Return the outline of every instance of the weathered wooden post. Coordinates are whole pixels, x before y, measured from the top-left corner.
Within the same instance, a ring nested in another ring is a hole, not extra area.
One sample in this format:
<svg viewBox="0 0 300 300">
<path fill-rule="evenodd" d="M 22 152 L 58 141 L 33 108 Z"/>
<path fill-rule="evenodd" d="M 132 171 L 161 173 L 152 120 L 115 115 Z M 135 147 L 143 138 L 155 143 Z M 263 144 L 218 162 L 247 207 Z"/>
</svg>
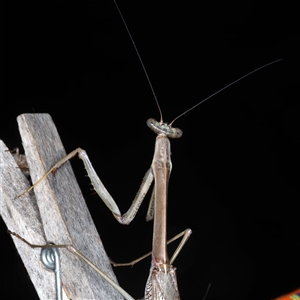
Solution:
<svg viewBox="0 0 300 300">
<path fill-rule="evenodd" d="M 76 180 L 69 162 L 65 163 L 56 173 L 49 176 L 35 188 L 34 192 L 17 197 L 29 187 L 29 182 L 19 168 L 4 143 L 0 140 L 0 154 L 1 174 L 0 187 L 1 196 L 0 203 L 0 213 L 9 230 L 16 232 L 33 244 L 45 244 L 49 242 L 57 244 L 71 244 L 78 249 L 95 264 L 112 278 L 116 280 L 101 241 Z M 36 182 L 40 178 L 59 160 L 66 155 L 63 145 L 50 115 L 46 114 L 23 114 L 17 118 L 32 182 Z M 121 295 L 85 263 L 65 249 L 60 249 L 63 288 L 67 296 L 71 299 L 122 299 Z M 46 300 L 55 299 L 54 274 L 44 268 L 40 260 L 40 249 L 33 249 L 18 239 L 13 237 L 14 242 L 40 298 Z"/>
</svg>

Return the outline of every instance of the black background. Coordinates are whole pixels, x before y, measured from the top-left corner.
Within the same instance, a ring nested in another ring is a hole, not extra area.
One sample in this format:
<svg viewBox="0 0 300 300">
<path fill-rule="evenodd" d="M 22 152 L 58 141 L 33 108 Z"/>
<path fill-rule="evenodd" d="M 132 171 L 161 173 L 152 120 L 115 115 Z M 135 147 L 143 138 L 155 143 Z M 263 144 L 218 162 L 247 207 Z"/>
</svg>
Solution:
<svg viewBox="0 0 300 300">
<path fill-rule="evenodd" d="M 299 138 L 299 19 L 296 1 L 265 1 L 215 2 L 203 4 L 196 2 L 126 1 L 119 5 L 145 64 L 167 122 L 209 95 L 243 75 L 267 63 L 280 58 L 284 60 L 257 72 L 219 94 L 175 122 L 185 133 L 181 139 L 172 141 L 173 170 L 170 182 L 168 218 L 168 237 L 172 236 L 188 227 L 193 229 L 193 235 L 175 262 L 182 299 L 202 299 L 208 284 L 213 283 L 207 299 L 271 299 L 300 286 L 299 267 Z M 140 64 L 113 1 L 61 1 L 34 2 L 1 1 L 1 84 L 0 137 L 10 149 L 21 145 L 15 118 L 22 113 L 50 113 L 55 123 L 68 153 L 79 146 L 86 149 L 95 168 L 123 212 L 127 210 L 152 159 L 155 136 L 144 124 L 149 117 L 159 118 L 157 108 Z M 109 256 L 118 261 L 129 261 L 149 251 L 151 247 L 152 224 L 144 221 L 147 205 L 143 205 L 135 220 L 128 227 L 118 224 L 99 198 L 91 193 L 81 162 L 74 158 L 72 163 L 94 220 Z M 1 223 L 2 276 L 1 293 L 12 289 L 11 299 L 36 299 L 36 294 L 3 223 Z M 142 297 L 150 263 L 149 259 L 132 268 L 120 268 L 115 270 L 121 286 L 136 298 Z"/>
</svg>

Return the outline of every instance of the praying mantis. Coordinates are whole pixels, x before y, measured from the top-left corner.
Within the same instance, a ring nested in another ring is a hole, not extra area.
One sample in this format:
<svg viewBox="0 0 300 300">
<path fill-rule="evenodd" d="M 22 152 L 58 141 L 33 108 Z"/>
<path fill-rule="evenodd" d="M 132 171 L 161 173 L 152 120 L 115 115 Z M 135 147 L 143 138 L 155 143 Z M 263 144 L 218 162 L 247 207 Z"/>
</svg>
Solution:
<svg viewBox="0 0 300 300">
<path fill-rule="evenodd" d="M 185 132 L 187 132 L 186 129 Z"/>
<path fill-rule="evenodd" d="M 145 300 L 166 299 L 180 299 L 175 271 L 172 264 L 192 232 L 188 229 L 177 237 L 184 237 L 169 261 L 166 246 L 166 218 L 167 202 L 168 182 L 172 165 L 170 158 L 170 145 L 169 138 L 179 138 L 182 134 L 181 130 L 177 128 L 173 128 L 169 125 L 162 122 L 158 122 L 153 119 L 148 119 L 147 124 L 154 132 L 158 134 L 156 141 L 155 152 L 152 165 L 144 177 L 141 187 L 137 194 L 135 199 L 126 214 L 121 215 L 118 207 L 105 188 L 95 172 L 85 151 L 79 148 L 73 151 L 59 161 L 43 176 L 37 181 L 27 190 L 18 196 L 19 199 L 24 195 L 28 194 L 34 187 L 38 187 L 51 173 L 54 173 L 71 158 L 77 155 L 83 160 L 85 167 L 93 185 L 98 194 L 116 218 L 122 224 L 129 224 L 135 216 L 139 207 L 153 180 L 155 181 L 155 187 L 151 199 L 146 219 L 150 220 L 156 216 L 154 223 L 152 263 L 148 280 L 145 290 Z M 58 244 L 55 248 L 65 248 L 85 261 L 103 277 L 109 280 L 106 275 L 77 249 L 73 245 L 69 244 L 62 245 Z M 134 299 L 116 284 L 112 281 L 108 281 L 127 299 Z M 50 247 L 40 244 L 32 244 L 13 232 L 8 231 L 13 235 L 21 239 L 32 247 Z M 45 127 L 42 122 L 41 125 L 34 125 L 41 128 Z M 202 103 L 210 98 L 202 99 Z M 257 70 L 247 74 L 248 76 Z M 28 128 L 31 126 L 29 121 Z"/>
</svg>

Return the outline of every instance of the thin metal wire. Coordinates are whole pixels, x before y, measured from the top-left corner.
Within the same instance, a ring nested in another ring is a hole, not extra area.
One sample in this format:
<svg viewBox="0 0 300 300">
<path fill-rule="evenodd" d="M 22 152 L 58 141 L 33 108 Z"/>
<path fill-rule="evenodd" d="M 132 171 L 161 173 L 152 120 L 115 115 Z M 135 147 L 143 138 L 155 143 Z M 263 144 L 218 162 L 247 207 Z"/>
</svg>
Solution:
<svg viewBox="0 0 300 300">
<path fill-rule="evenodd" d="M 41 253 L 40 257 L 42 262 L 47 269 L 52 270 L 55 274 L 55 282 L 56 300 L 62 300 L 62 291 L 61 272 L 60 259 L 59 250 L 56 248 L 43 248 L 42 250 L 41 248 Z"/>
</svg>

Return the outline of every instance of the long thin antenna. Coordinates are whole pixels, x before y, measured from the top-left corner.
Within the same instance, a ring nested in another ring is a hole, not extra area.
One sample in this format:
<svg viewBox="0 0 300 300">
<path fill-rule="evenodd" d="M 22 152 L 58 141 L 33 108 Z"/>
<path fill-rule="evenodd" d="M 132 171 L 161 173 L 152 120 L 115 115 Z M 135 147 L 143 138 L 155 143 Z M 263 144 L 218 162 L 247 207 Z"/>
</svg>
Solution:
<svg viewBox="0 0 300 300">
<path fill-rule="evenodd" d="M 216 92 L 212 94 L 203 100 L 199 102 L 195 105 L 184 112 L 175 118 L 169 125 L 170 126 L 179 118 L 192 110 L 198 106 L 214 96 L 224 90 L 241 80 L 258 71 L 268 66 L 283 60 L 284 59 L 280 59 L 273 61 L 262 66 L 250 72 L 234 81 L 224 87 L 220 89 Z"/>
<path fill-rule="evenodd" d="M 262 66 L 250 72 L 234 81 L 220 89 L 195 105 L 190 108 L 175 118 L 169 125 L 170 126 L 178 119 L 198 106 L 214 96 L 236 83 L 254 73 L 268 66 L 283 60 L 284 59 L 279 59 L 274 61 L 273 61 Z M 151 82 L 143 62 L 135 43 L 121 12 L 117 4 L 116 0 L 114 0 L 114 2 L 121 18 L 124 25 L 130 38 L 134 48 L 136 52 L 143 69 L 155 100 L 160 114 L 160 120 L 161 124 L 163 122 L 163 118 L 161 109 L 157 98 Z"/>
<path fill-rule="evenodd" d="M 152 93 L 155 99 L 158 108 L 159 110 L 161 123 L 163 121 L 162 112 L 157 98 L 151 82 L 145 67 L 141 57 L 131 34 L 120 10 L 118 6 L 116 1 L 114 0 L 114 2 L 121 18 L 124 25 L 130 38 L 134 48 L 136 52 L 143 69 L 146 76 L 148 82 L 152 91 Z"/>
</svg>

